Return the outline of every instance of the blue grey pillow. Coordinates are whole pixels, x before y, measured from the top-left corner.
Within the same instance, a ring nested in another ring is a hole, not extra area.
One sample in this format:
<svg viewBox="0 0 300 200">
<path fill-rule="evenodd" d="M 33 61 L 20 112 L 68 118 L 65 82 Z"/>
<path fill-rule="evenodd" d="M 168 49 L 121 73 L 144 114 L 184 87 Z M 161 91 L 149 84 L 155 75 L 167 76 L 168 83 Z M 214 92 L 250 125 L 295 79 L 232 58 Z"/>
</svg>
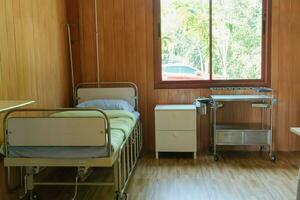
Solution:
<svg viewBox="0 0 300 200">
<path fill-rule="evenodd" d="M 133 106 L 126 101 L 125 100 L 113 99 L 99 99 L 95 100 L 92 100 L 83 102 L 76 106 L 80 108 L 95 107 L 105 110 L 125 110 L 131 112 L 135 111 L 134 110 Z"/>
</svg>

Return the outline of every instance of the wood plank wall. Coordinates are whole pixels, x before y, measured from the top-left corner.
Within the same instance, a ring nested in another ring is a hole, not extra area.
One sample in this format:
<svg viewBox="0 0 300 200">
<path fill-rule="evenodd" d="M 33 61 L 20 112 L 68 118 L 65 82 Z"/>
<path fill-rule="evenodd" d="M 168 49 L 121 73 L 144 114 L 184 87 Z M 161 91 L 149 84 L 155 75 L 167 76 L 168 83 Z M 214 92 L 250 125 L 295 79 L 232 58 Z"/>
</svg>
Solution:
<svg viewBox="0 0 300 200">
<path fill-rule="evenodd" d="M 42 2 L 37 0 L 16 0 L 12 1 L 6 0 L 0 0 L 0 81 L 0 99 L 4 100 L 9 99 L 15 100 L 22 99 L 31 99 L 37 102 L 33 107 L 57 107 L 69 105 L 70 97 L 70 89 L 69 62 L 67 46 L 67 35 L 66 28 L 67 18 L 65 1 L 57 0 L 47 0 Z"/>
<path fill-rule="evenodd" d="M 191 103 L 196 96 L 207 96 L 210 92 L 206 89 L 154 90 L 153 45 L 153 3 L 149 0 L 98 0 L 98 22 L 100 38 L 99 44 L 100 48 L 99 56 L 100 60 L 100 73 L 101 81 L 131 81 L 138 84 L 140 92 L 140 110 L 143 118 L 145 151 L 154 152 L 154 105 L 159 104 Z M 273 0 L 272 51 L 272 85 L 275 94 L 279 100 L 279 104 L 275 111 L 274 126 L 274 148 L 281 151 L 291 151 L 300 150 L 300 139 L 290 134 L 289 127 L 300 125 L 299 103 L 300 99 L 300 79 L 298 78 L 300 70 L 300 40 L 299 36 L 300 26 L 299 20 L 300 0 Z M 77 79 L 83 81 L 96 81 L 96 61 L 95 28 L 94 0 L 77 0 L 77 3 L 72 2 L 68 5 L 74 9 L 69 9 L 72 15 L 78 16 L 76 21 L 73 16 L 71 20 L 79 30 L 79 36 L 75 38 L 73 45 L 78 47 L 76 54 L 80 55 L 78 67 Z M 208 144 L 208 117 L 203 117 L 199 120 L 198 147 L 200 151 L 206 151 Z M 257 110 L 250 114 L 244 105 L 239 105 L 238 114 L 222 114 L 221 118 L 227 121 L 235 119 L 258 121 Z"/>
<path fill-rule="evenodd" d="M 62 107 L 69 105 L 71 96 L 70 89 L 69 64 L 68 59 L 66 27 L 67 20 L 66 9 L 66 5 L 64 0 L 0 0 L 0 100 L 20 100 L 31 99 L 38 102 L 31 107 L 41 108 Z M 8 196 L 6 192 L 4 177 L 4 172 L 2 160 L 0 160 L 0 189 L 1 199 L 16 199 Z M 2 140 L 2 131 L 0 131 L 0 140 Z"/>
</svg>

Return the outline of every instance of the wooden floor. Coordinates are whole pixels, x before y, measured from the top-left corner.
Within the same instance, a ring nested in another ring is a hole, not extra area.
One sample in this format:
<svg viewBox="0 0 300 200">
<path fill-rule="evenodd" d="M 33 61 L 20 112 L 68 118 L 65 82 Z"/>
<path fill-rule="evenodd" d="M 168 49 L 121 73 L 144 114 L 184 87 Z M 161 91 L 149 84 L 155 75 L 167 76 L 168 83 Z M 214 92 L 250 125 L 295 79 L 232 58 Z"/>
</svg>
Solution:
<svg viewBox="0 0 300 200">
<path fill-rule="evenodd" d="M 127 189 L 129 200 L 166 200 L 170 199 L 175 200 L 201 200 L 210 200 L 226 199 L 231 200 L 248 199 L 253 200 L 257 199 L 262 200 L 268 199 L 277 200 L 295 200 L 296 196 L 297 177 L 300 161 L 300 153 L 278 153 L 278 160 L 274 163 L 268 160 L 267 154 L 252 153 L 248 152 L 240 153 L 229 152 L 224 153 L 220 161 L 214 162 L 210 156 L 206 155 L 199 156 L 197 160 L 193 160 L 189 154 L 184 155 L 180 158 L 169 155 L 164 155 L 161 159 L 157 160 L 151 157 L 147 156 L 141 159 Z M 101 188 L 81 187 L 77 199 L 81 200 L 112 199 L 113 195 L 113 189 L 109 187 Z M 41 199 L 71 199 L 73 192 L 72 188 L 50 187 L 40 187 L 37 191 L 40 195 Z M 103 171 L 107 180 L 109 176 L 108 170 Z M 67 172 L 59 172 L 63 174 L 57 176 L 64 176 Z"/>
</svg>

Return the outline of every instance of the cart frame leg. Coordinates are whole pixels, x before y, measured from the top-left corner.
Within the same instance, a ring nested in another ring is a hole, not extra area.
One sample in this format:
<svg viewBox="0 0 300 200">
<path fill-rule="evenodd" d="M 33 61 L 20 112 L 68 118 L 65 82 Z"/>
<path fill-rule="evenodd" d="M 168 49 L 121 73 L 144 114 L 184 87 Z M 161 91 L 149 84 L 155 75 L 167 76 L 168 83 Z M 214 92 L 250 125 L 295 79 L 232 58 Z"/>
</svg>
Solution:
<svg viewBox="0 0 300 200">
<path fill-rule="evenodd" d="M 297 176 L 298 181 L 297 184 L 298 182 L 297 187 L 297 195 L 296 200 L 300 200 L 300 169 L 299 167 L 298 178 Z"/>
<path fill-rule="evenodd" d="M 272 112 L 272 104 L 269 110 L 270 120 L 270 134 L 269 143 L 270 143 L 269 147 L 270 145 L 269 150 L 269 157 L 271 161 L 275 161 L 276 159 L 276 157 L 273 152 L 273 127 Z"/>
<path fill-rule="evenodd" d="M 218 161 L 219 159 L 217 152 L 217 137 L 216 133 L 217 133 L 216 129 L 217 123 L 217 107 L 216 102 L 213 102 L 213 140 L 214 148 L 213 146 L 214 150 L 213 148 L 214 161 Z"/>
</svg>

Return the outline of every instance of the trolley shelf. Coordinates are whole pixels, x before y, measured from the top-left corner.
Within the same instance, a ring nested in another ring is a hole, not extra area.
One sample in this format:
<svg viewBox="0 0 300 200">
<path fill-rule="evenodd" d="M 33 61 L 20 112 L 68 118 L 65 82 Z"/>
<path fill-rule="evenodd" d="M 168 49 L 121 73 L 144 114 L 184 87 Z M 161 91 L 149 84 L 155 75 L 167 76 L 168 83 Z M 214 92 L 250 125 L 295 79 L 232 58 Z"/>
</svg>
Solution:
<svg viewBox="0 0 300 200">
<path fill-rule="evenodd" d="M 217 125 L 216 128 L 216 145 L 269 145 L 271 142 L 270 138 L 271 136 L 271 130 L 262 128 L 261 124 L 227 124 L 225 125 Z"/>
</svg>

